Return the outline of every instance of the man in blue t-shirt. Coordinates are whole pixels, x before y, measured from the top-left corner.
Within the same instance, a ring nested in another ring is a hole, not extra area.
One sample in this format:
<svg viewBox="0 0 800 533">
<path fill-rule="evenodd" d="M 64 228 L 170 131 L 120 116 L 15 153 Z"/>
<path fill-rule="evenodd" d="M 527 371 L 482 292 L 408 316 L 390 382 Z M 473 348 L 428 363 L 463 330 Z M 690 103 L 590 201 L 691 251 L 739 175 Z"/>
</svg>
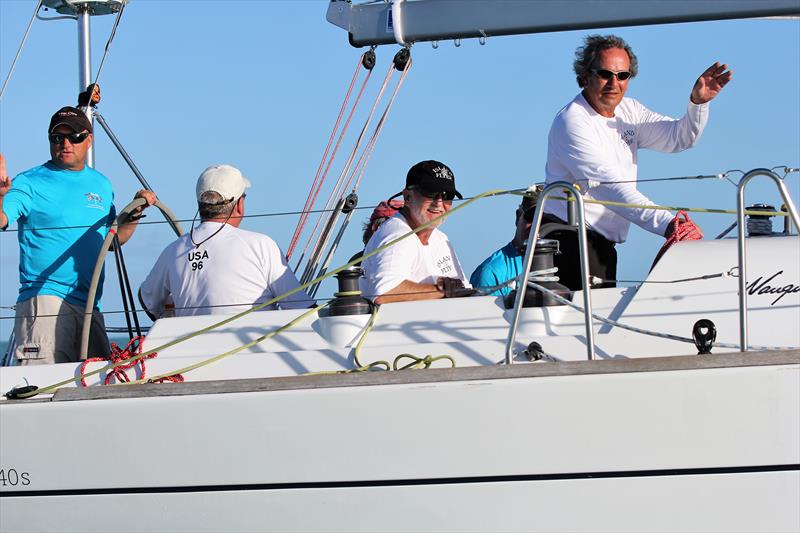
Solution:
<svg viewBox="0 0 800 533">
<path fill-rule="evenodd" d="M 470 277 L 470 284 L 479 291 L 483 291 L 494 288 L 488 295 L 506 297 L 514 288 L 513 282 L 519 275 L 522 269 L 523 254 L 530 231 L 534 201 L 531 197 L 525 196 L 516 211 L 515 218 L 515 235 L 511 242 L 493 253 L 477 267 Z"/>
<path fill-rule="evenodd" d="M 116 216 L 111 183 L 105 176 L 86 165 L 86 157 L 93 140 L 91 122 L 80 109 L 65 106 L 53 115 L 48 131 L 51 159 L 42 165 L 21 173 L 12 180 L 7 174 L 4 158 L 0 154 L 0 229 L 4 230 L 11 224 L 17 221 L 20 258 L 20 289 L 17 301 L 15 322 L 16 356 L 21 364 L 40 364 L 78 361 L 83 357 L 109 354 L 110 350 L 103 320 L 97 304 L 102 293 L 102 276 L 98 287 L 88 355 L 79 353 L 82 324 L 92 273 L 110 222 Z M 127 242 L 138 224 L 134 220 L 119 227 L 118 234 L 121 243 Z M 144 198 L 150 206 L 157 200 L 153 192 L 140 190 L 135 197 Z M 132 213 L 132 219 L 141 218 L 141 208 Z"/>
</svg>

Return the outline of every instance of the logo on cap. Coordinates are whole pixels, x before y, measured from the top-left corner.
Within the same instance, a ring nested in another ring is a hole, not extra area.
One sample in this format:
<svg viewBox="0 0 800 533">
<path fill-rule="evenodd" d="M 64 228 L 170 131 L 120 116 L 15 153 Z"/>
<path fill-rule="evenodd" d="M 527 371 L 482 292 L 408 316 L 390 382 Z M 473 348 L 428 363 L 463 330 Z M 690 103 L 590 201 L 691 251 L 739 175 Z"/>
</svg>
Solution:
<svg viewBox="0 0 800 533">
<path fill-rule="evenodd" d="M 436 167 L 432 169 L 437 178 L 441 179 L 445 179 L 451 181 L 455 180 L 454 179 L 453 175 L 449 168 L 445 167 Z"/>
</svg>

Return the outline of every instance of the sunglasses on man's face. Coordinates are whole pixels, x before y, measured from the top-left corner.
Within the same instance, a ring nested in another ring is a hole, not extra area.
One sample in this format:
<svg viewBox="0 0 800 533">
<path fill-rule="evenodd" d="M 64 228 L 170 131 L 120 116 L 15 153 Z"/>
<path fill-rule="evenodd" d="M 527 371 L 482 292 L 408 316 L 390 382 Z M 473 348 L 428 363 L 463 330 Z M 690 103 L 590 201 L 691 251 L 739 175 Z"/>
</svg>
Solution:
<svg viewBox="0 0 800 533">
<path fill-rule="evenodd" d="M 83 142 L 87 139 L 90 134 L 87 132 L 83 132 L 81 133 L 62 134 L 60 133 L 52 133 L 48 135 L 49 142 L 56 145 L 63 143 L 66 138 L 72 144 L 79 144 Z"/>
<path fill-rule="evenodd" d="M 428 199 L 436 201 L 440 199 L 445 202 L 451 202 L 455 197 L 455 193 L 451 191 L 446 192 L 440 191 L 435 192 L 421 189 L 413 186 L 412 190 L 416 191 L 422 196 Z"/>
<path fill-rule="evenodd" d="M 606 80 L 610 80 L 612 77 L 616 76 L 619 81 L 625 81 L 631 77 L 631 73 L 628 71 L 622 71 L 616 72 L 604 69 L 592 69 L 591 72 L 595 75 L 601 79 Z"/>
</svg>

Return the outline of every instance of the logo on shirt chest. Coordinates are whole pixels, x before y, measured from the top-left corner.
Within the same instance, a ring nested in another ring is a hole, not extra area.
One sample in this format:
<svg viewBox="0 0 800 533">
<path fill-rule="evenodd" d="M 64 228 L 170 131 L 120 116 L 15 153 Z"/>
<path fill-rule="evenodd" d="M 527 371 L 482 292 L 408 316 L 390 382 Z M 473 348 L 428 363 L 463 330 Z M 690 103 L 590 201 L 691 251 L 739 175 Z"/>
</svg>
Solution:
<svg viewBox="0 0 800 533">
<path fill-rule="evenodd" d="M 95 209 L 104 209 L 102 203 L 103 202 L 102 198 L 99 194 L 92 192 L 83 193 L 87 200 L 87 207 Z"/>
<path fill-rule="evenodd" d="M 631 147 L 634 141 L 635 137 L 635 130 L 631 129 L 625 129 L 620 133 L 621 139 L 628 147 Z"/>
<path fill-rule="evenodd" d="M 449 273 L 454 270 L 453 264 L 452 263 L 452 259 L 451 255 L 447 255 L 440 258 L 436 261 L 436 265 L 439 270 L 441 274 L 445 274 Z"/>
</svg>

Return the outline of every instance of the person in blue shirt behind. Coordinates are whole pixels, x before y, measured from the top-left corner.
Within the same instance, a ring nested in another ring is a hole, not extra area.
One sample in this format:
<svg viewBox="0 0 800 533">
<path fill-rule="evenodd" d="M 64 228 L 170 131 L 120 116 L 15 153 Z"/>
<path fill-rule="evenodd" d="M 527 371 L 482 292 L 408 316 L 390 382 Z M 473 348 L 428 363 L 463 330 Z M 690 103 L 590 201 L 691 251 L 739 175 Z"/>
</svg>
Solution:
<svg viewBox="0 0 800 533">
<path fill-rule="evenodd" d="M 519 275 L 522 269 L 523 256 L 530 230 L 533 210 L 535 206 L 535 200 L 526 195 L 516 210 L 515 217 L 515 231 L 514 238 L 507 244 L 492 254 L 477 267 L 470 277 L 470 284 L 479 291 L 483 291 L 494 288 L 488 295 L 505 297 L 513 290 L 515 285 L 514 281 Z"/>
<path fill-rule="evenodd" d="M 83 316 L 94 266 L 107 233 L 109 222 L 116 217 L 111 182 L 102 174 L 86 165 L 87 154 L 93 142 L 92 124 L 82 110 L 72 107 L 63 107 L 52 116 L 48 132 L 51 158 L 48 162 L 21 173 L 12 180 L 7 174 L 5 160 L 0 153 L 0 229 L 4 230 L 16 221 L 18 227 L 20 291 L 17 300 L 14 331 L 16 343 L 15 355 L 21 365 L 78 362 L 83 357 L 109 355 L 110 349 L 98 303 L 102 292 L 102 277 L 98 286 L 88 354 L 79 354 Z M 132 221 L 119 227 L 118 236 L 121 243 L 126 242 L 134 233 L 142 207 L 132 212 Z M 156 202 L 154 192 L 141 190 L 134 197 L 146 199 L 148 206 Z"/>
</svg>

